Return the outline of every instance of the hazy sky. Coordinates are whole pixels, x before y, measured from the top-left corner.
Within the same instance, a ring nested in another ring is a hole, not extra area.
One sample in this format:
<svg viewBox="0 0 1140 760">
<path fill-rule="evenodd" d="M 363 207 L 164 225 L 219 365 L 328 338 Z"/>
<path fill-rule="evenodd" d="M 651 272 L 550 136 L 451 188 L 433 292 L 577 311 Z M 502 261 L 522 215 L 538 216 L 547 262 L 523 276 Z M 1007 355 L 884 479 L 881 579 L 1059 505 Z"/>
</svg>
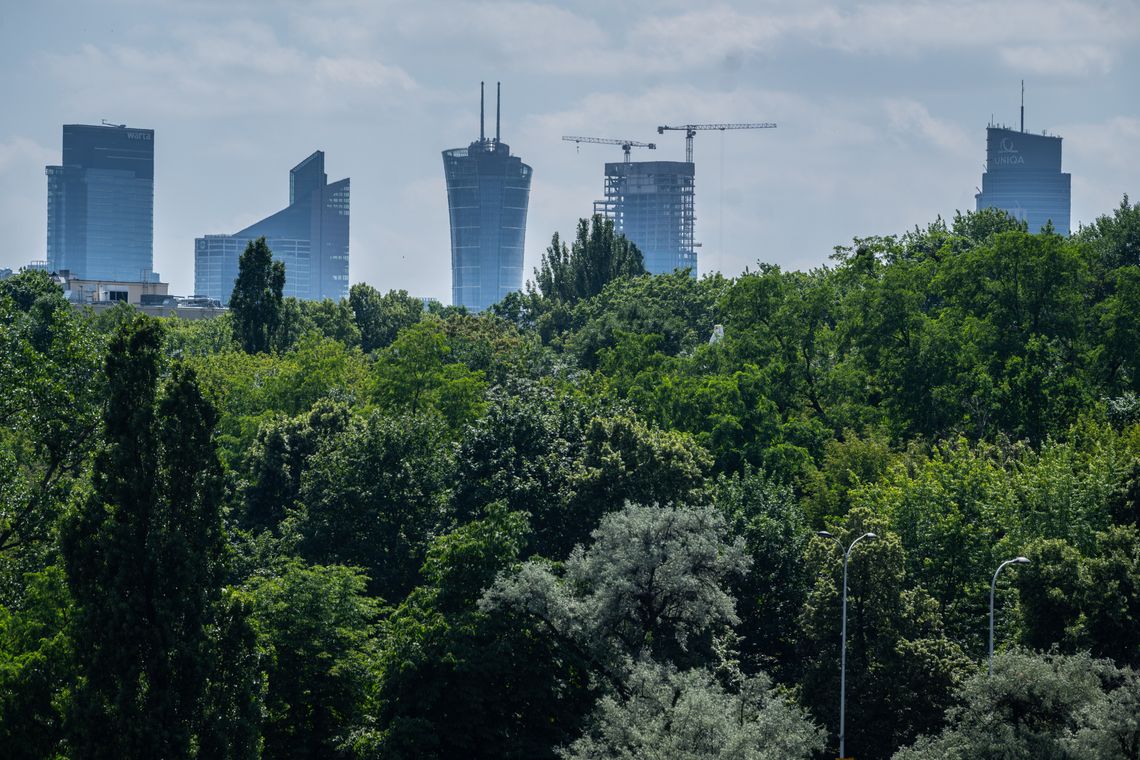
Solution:
<svg viewBox="0 0 1140 760">
<path fill-rule="evenodd" d="M 231 233 L 286 205 L 289 169 L 314 150 L 325 150 L 329 180 L 352 177 L 351 279 L 450 301 L 449 229 L 440 150 L 465 146 L 478 135 L 478 82 L 503 81 L 503 140 L 534 169 L 526 245 L 528 277 L 554 231 L 569 233 L 602 191 L 603 162 L 621 159 L 618 147 L 564 143 L 562 134 L 630 138 L 659 143 L 635 158 L 683 159 L 683 133 L 655 134 L 658 123 L 774 121 L 778 130 L 699 133 L 695 143 L 699 268 L 735 274 L 760 260 L 798 269 L 816 266 L 854 236 L 896 233 L 973 206 L 983 167 L 987 122 L 1017 123 L 1019 80 L 1026 79 L 1027 128 L 1064 136 L 1064 170 L 1073 173 L 1073 229 L 1140 192 L 1140 7 L 1138 0 L 871 2 L 702 2 L 585 0 L 578 2 L 389 2 L 385 0 L 115 0 L 84 2 L 0 0 L 0 268 L 45 258 L 46 165 L 61 162 L 61 124 L 109 121 L 156 130 L 155 267 L 177 294 L 193 290 L 193 238 L 208 233 Z"/>
</svg>

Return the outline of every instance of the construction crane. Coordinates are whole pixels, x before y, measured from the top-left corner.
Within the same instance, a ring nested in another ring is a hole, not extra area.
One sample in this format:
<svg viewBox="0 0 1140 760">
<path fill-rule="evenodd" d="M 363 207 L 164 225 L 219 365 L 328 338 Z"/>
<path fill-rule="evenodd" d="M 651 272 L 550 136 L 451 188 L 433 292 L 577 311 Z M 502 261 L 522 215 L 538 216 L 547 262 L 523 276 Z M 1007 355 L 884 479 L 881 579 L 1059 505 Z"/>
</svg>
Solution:
<svg viewBox="0 0 1140 760">
<path fill-rule="evenodd" d="M 561 140 L 579 143 L 587 143 L 617 145 L 622 147 L 624 154 L 624 163 L 631 163 L 631 149 L 634 147 L 644 147 L 652 150 L 657 148 L 654 143 L 648 143 L 624 139 L 618 139 L 572 136 L 563 136 Z"/>
<path fill-rule="evenodd" d="M 722 131 L 744 129 L 762 129 L 777 128 L 775 123 L 764 122 L 764 123 L 703 124 L 691 124 L 676 126 L 657 126 L 657 132 L 662 135 L 666 130 L 685 131 L 686 135 L 686 162 L 693 163 L 693 139 L 697 131 L 712 130 Z"/>
</svg>

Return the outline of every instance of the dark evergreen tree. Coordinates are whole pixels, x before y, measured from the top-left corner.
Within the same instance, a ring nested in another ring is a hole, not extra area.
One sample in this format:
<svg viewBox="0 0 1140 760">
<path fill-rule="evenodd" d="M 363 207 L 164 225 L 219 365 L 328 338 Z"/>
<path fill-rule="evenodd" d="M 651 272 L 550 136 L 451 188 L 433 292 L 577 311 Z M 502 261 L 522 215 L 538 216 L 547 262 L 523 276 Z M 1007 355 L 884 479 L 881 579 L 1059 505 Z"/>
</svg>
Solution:
<svg viewBox="0 0 1140 760">
<path fill-rule="evenodd" d="M 646 273 L 643 257 L 637 246 L 615 230 L 613 221 L 594 214 L 591 220 L 581 219 L 578 224 L 577 237 L 569 249 L 556 233 L 535 274 L 537 287 L 545 298 L 570 304 L 599 294 L 607 283 L 617 278 L 638 276 Z"/>
<path fill-rule="evenodd" d="M 221 472 L 211 438 L 217 413 L 201 393 L 192 370 L 177 364 L 160 397 L 158 391 L 162 329 L 158 321 L 137 315 L 120 326 L 111 341 L 105 367 L 109 394 L 103 420 L 104 444 L 96 456 L 91 494 L 64 527 L 63 551 L 70 589 L 76 602 L 73 632 L 80 677 L 73 699 L 70 731 L 76 758 L 189 757 L 206 674 L 206 625 L 210 602 L 218 587 L 217 564 L 221 549 Z"/>
<path fill-rule="evenodd" d="M 274 348 L 282 318 L 285 272 L 284 263 L 272 260 L 272 253 L 267 244 L 265 238 L 261 237 L 249 243 L 239 259 L 239 274 L 235 282 L 229 303 L 235 339 L 247 353 L 257 353 L 268 352 Z"/>
</svg>

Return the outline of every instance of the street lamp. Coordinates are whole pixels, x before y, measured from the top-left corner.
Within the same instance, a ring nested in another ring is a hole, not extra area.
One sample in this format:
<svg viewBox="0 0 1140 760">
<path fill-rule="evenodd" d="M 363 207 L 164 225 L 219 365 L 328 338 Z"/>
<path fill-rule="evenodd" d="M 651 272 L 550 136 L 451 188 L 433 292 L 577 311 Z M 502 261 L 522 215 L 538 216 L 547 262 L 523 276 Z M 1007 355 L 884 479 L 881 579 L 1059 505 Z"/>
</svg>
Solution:
<svg viewBox="0 0 1140 760">
<path fill-rule="evenodd" d="M 997 577 L 1003 568 L 1011 564 L 1022 565 L 1031 563 L 1029 559 L 1023 556 L 1019 556 L 1001 563 L 995 572 L 991 584 L 989 619 L 988 675 L 992 677 L 992 670 L 994 646 L 994 603 Z"/>
<path fill-rule="evenodd" d="M 855 545 L 864 539 L 874 539 L 878 538 L 874 532 L 867 532 L 855 539 L 844 552 L 843 571 L 842 603 L 841 646 L 841 678 L 839 740 L 839 757 L 846 757 L 845 750 L 845 676 L 846 654 L 846 617 L 847 595 L 847 578 L 848 560 L 851 552 Z M 843 546 L 838 539 L 827 531 L 818 531 L 817 535 L 823 538 L 834 540 L 842 551 Z"/>
</svg>

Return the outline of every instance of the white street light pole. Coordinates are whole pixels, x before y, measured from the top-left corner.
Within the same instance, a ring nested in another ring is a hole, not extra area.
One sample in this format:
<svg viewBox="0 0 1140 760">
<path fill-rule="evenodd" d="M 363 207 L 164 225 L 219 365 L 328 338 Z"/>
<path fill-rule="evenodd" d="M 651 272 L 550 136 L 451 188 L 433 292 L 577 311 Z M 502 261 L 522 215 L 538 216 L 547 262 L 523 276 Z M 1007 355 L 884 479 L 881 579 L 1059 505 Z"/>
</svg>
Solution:
<svg viewBox="0 0 1140 760">
<path fill-rule="evenodd" d="M 995 598 L 996 582 L 998 575 L 1005 566 L 1012 564 L 1016 564 L 1020 565 L 1027 564 L 1031 561 L 1023 556 L 1019 556 L 1001 563 L 995 572 L 991 584 L 989 618 L 989 636 L 988 659 L 988 675 L 992 677 L 993 664 L 994 642 Z"/>
<path fill-rule="evenodd" d="M 852 550 L 859 541 L 866 539 L 877 539 L 877 534 L 868 531 L 854 540 L 844 552 L 843 571 L 842 603 L 841 644 L 841 668 L 839 742 L 839 758 L 846 758 L 845 749 L 845 677 L 846 655 L 846 621 L 848 560 Z M 826 531 L 818 531 L 817 536 L 834 540 L 842 551 L 843 547 L 836 537 Z"/>
</svg>

